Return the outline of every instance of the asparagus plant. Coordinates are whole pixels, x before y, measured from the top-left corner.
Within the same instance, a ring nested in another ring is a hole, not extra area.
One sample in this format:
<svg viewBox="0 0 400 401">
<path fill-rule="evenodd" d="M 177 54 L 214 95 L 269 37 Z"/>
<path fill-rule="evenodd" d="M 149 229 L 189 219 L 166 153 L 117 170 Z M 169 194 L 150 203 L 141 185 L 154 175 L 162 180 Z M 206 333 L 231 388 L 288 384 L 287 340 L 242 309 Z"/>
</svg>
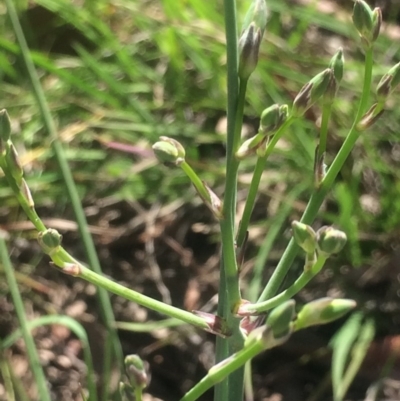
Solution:
<svg viewBox="0 0 400 401">
<path fill-rule="evenodd" d="M 334 101 L 343 76 L 344 62 L 343 50 L 339 49 L 326 68 L 302 87 L 291 106 L 274 104 L 267 107 L 260 116 L 260 125 L 257 134 L 248 140 L 241 139 L 241 132 L 247 84 L 257 66 L 259 50 L 267 25 L 267 5 L 265 0 L 253 0 L 246 17 L 241 34 L 237 36 L 236 9 L 234 0 L 224 0 L 227 53 L 228 98 L 227 103 L 226 175 L 224 197 L 220 198 L 197 174 L 185 159 L 185 149 L 176 139 L 163 136 L 152 147 L 160 163 L 183 170 L 220 226 L 222 252 L 221 257 L 218 310 L 216 315 L 200 312 L 186 311 L 153 299 L 126 287 L 89 268 L 72 256 L 62 245 L 62 237 L 56 230 L 46 227 L 38 214 L 15 148 L 12 142 L 10 121 L 6 110 L 0 111 L 0 165 L 9 184 L 24 211 L 35 227 L 39 243 L 43 251 L 62 272 L 90 282 L 97 286 L 165 315 L 175 318 L 216 335 L 216 364 L 201 381 L 182 397 L 182 401 L 196 400 L 209 388 L 215 386 L 215 401 L 238 401 L 243 399 L 243 365 L 259 353 L 284 343 L 292 333 L 313 325 L 325 324 L 342 316 L 356 306 L 354 300 L 324 298 L 309 302 L 298 310 L 293 297 L 319 273 L 330 256 L 341 251 L 346 241 L 346 233 L 332 227 L 322 227 L 316 231 L 310 226 L 361 132 L 372 125 L 383 113 L 386 99 L 400 81 L 400 62 L 386 73 L 376 88 L 377 101 L 368 109 L 372 76 L 374 42 L 378 38 L 382 19 L 379 7 L 373 10 L 362 0 L 356 0 L 353 13 L 353 22 L 360 36 L 365 56 L 364 83 L 357 114 L 343 144 L 330 166 L 326 166 L 324 158 L 327 147 L 328 126 Z M 293 236 L 257 302 L 250 302 L 242 298 L 239 274 L 243 258 L 249 224 L 262 174 L 279 139 L 313 104 L 319 104 L 322 110 L 319 143 L 316 147 L 314 167 L 315 186 L 301 221 L 292 222 Z M 121 383 L 120 390 L 125 398 L 134 397 L 139 401 L 148 381 L 143 363 L 138 356 L 128 356 L 125 361 L 129 383 Z M 236 222 L 237 179 L 241 160 L 255 157 L 254 171 L 241 221 Z M 304 267 L 299 277 L 281 293 L 277 293 L 300 248 L 304 253 Z M 260 324 L 259 315 L 267 315 L 265 324 Z"/>
</svg>

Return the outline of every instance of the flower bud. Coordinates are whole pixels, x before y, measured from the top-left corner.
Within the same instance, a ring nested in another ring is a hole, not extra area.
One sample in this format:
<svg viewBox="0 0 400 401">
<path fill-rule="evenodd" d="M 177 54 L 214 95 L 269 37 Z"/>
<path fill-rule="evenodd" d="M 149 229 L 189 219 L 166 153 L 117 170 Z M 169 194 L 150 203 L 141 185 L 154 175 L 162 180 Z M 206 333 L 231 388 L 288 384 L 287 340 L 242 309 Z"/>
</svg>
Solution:
<svg viewBox="0 0 400 401">
<path fill-rule="evenodd" d="M 344 58 L 343 51 L 342 47 L 340 47 L 331 60 L 329 66 L 333 71 L 334 77 L 339 84 L 342 80 L 344 68 Z"/>
<path fill-rule="evenodd" d="M 287 118 L 288 114 L 288 105 L 282 105 L 274 104 L 268 108 L 263 111 L 261 115 L 260 122 L 259 133 L 261 133 L 268 136 L 273 134 L 283 124 Z"/>
<path fill-rule="evenodd" d="M 361 0 L 356 0 L 353 10 L 353 14 L 352 17 L 354 25 L 358 31 L 365 45 L 369 47 L 375 42 L 379 35 L 380 29 L 382 22 L 382 16 L 380 8 L 376 8 L 372 11 L 369 5 L 365 1 Z"/>
<path fill-rule="evenodd" d="M 295 98 L 293 103 L 292 114 L 295 117 L 299 117 L 301 116 L 326 93 L 329 88 L 330 83 L 333 79 L 334 76 L 332 68 L 327 68 L 327 69 L 318 74 L 307 83 L 303 87 Z"/>
<path fill-rule="evenodd" d="M 398 63 L 390 69 L 381 79 L 377 86 L 376 90 L 378 99 L 380 102 L 384 102 L 393 90 L 397 87 L 400 82 L 400 63 Z"/>
<path fill-rule="evenodd" d="M 324 95 L 324 102 L 332 102 L 335 97 L 341 81 L 343 76 L 344 63 L 343 50 L 341 47 L 337 52 L 332 58 L 329 65 L 333 72 L 333 77 L 329 83 L 326 91 Z"/>
<path fill-rule="evenodd" d="M 269 315 L 266 322 L 267 327 L 271 328 L 274 338 L 277 339 L 286 336 L 291 332 L 292 324 L 293 319 L 295 315 L 295 301 L 291 299 L 283 303 L 272 310 Z"/>
<path fill-rule="evenodd" d="M 347 237 L 345 233 L 330 226 L 323 226 L 317 231 L 316 236 L 317 243 L 318 253 L 323 255 L 328 256 L 335 254 L 341 251 L 345 245 L 347 241 Z"/>
<path fill-rule="evenodd" d="M 297 221 L 293 221 L 292 226 L 293 236 L 295 241 L 307 254 L 314 253 L 316 246 L 316 234 L 312 227 Z"/>
<path fill-rule="evenodd" d="M 44 253 L 48 254 L 52 254 L 60 248 L 62 240 L 62 235 L 58 233 L 58 231 L 54 229 L 48 229 L 46 230 L 38 233 L 38 241 Z"/>
<path fill-rule="evenodd" d="M 10 139 L 11 129 L 11 122 L 8 114 L 6 109 L 2 109 L 1 111 L 0 109 L 0 140 L 1 140 L 5 142 L 9 140 Z"/>
<path fill-rule="evenodd" d="M 379 35 L 382 23 L 382 12 L 380 8 L 375 8 L 373 11 L 373 28 L 371 38 L 372 42 L 375 42 L 377 39 Z"/>
<path fill-rule="evenodd" d="M 265 29 L 267 21 L 267 9 L 265 0 L 254 0 L 250 7 L 248 12 L 246 15 L 245 20 L 239 42 L 239 71 L 238 69 L 239 78 L 243 80 L 247 80 L 255 69 L 258 62 L 259 50 L 261 42 Z"/>
<path fill-rule="evenodd" d="M 183 146 L 177 141 L 175 139 L 164 136 L 161 136 L 159 141 L 155 143 L 152 147 L 156 157 L 161 162 L 167 164 L 171 164 L 178 165 L 182 163 L 185 159 L 185 150 Z"/>
<path fill-rule="evenodd" d="M 133 388 L 143 390 L 148 384 L 148 378 L 144 363 L 138 355 L 134 354 L 132 355 L 127 355 L 124 361 L 125 366 L 125 370 L 128 377 L 130 383 Z"/>
<path fill-rule="evenodd" d="M 342 317 L 351 310 L 355 308 L 356 304 L 355 300 L 345 299 L 321 298 L 306 304 L 303 307 L 298 314 L 294 325 L 296 331 L 311 326 L 329 323 Z"/>
</svg>

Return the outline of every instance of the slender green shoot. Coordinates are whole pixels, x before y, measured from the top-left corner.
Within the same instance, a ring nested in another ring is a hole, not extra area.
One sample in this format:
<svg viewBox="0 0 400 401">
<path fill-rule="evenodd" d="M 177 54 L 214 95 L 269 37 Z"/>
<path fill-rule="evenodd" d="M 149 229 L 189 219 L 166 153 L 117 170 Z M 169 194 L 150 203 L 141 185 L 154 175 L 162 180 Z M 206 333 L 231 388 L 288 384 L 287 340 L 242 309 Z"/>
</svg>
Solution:
<svg viewBox="0 0 400 401">
<path fill-rule="evenodd" d="M 311 224 L 315 218 L 321 205 L 332 186 L 338 174 L 352 150 L 359 136 L 359 132 L 356 128 L 357 124 L 362 118 L 367 108 L 370 93 L 372 77 L 373 57 L 373 52 L 372 47 L 366 50 L 364 70 L 364 80 L 363 89 L 359 105 L 358 111 L 351 128 L 343 144 L 331 165 L 319 188 L 312 195 L 302 216 L 301 222 L 307 224 Z M 275 295 L 279 289 L 296 256 L 299 249 L 293 238 L 289 243 L 274 272 L 259 298 L 259 302 L 267 300 Z"/>
<path fill-rule="evenodd" d="M 6 0 L 7 11 L 20 48 L 22 57 L 31 83 L 44 124 L 51 139 L 52 146 L 70 198 L 90 266 L 99 274 L 101 274 L 101 269 L 95 246 L 88 227 L 85 215 L 74 180 L 66 158 L 65 152 L 58 136 L 55 124 L 53 119 L 42 87 L 33 63 L 32 59 L 14 4 L 12 0 Z M 123 365 L 123 357 L 120 343 L 116 329 L 114 327 L 114 316 L 110 300 L 105 290 L 99 289 L 98 294 L 103 319 L 108 330 L 113 338 L 112 344 L 117 363 L 122 367 Z"/>
<path fill-rule="evenodd" d="M 6 244 L 1 232 L 0 235 L 0 258 L 3 265 L 5 275 L 11 295 L 23 338 L 25 343 L 29 361 L 36 384 L 40 401 L 51 401 L 49 390 L 47 386 L 47 382 L 42 368 L 32 334 L 31 333 L 28 326 L 28 320 L 26 316 L 22 299 L 13 271 Z"/>
<path fill-rule="evenodd" d="M 6 356 L 4 352 L 3 352 L 1 353 L 0 354 L 0 373 L 3 380 L 4 390 L 5 393 L 8 401 L 14 401 L 16 400 L 15 395 L 12 377 L 10 368 L 9 363 Z M 0 348 L 2 344 L 0 340 Z"/>
<path fill-rule="evenodd" d="M 47 316 L 43 316 L 27 322 L 27 329 L 31 331 L 38 327 L 49 325 L 61 325 L 66 327 L 72 331 L 77 336 L 81 342 L 83 350 L 83 356 L 87 370 L 87 384 L 89 392 L 89 401 L 97 401 L 97 394 L 94 367 L 89 342 L 86 331 L 80 323 L 68 316 L 60 315 L 49 315 Z M 0 349 L 4 350 L 10 347 L 23 336 L 22 328 L 19 328 L 5 338 L 0 345 Z"/>
<path fill-rule="evenodd" d="M 265 154 L 257 159 L 245 205 L 237 236 L 237 246 L 241 248 L 245 239 L 254 205 L 262 175 L 265 169 L 268 158 L 273 151 L 277 143 L 286 131 L 295 120 L 291 115 L 282 125 L 274 135 L 268 144 Z"/>
<path fill-rule="evenodd" d="M 327 256 L 320 255 L 317 260 L 315 264 L 308 270 L 303 272 L 295 282 L 289 287 L 285 290 L 279 294 L 263 302 L 258 302 L 254 304 L 246 304 L 239 308 L 240 314 L 247 314 L 251 315 L 260 314 L 269 310 L 292 298 L 295 295 L 302 289 L 320 272 L 324 265 L 327 259 Z"/>
</svg>

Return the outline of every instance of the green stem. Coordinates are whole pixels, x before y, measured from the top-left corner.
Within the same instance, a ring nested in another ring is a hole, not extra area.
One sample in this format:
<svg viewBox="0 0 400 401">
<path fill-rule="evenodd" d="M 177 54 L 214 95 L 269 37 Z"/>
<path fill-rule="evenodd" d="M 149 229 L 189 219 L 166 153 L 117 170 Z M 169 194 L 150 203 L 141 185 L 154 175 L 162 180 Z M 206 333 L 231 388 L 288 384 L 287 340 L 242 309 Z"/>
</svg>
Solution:
<svg viewBox="0 0 400 401">
<path fill-rule="evenodd" d="M 253 271 L 254 269 L 253 277 L 248 287 L 246 299 L 250 300 L 252 302 L 256 301 L 262 289 L 262 279 L 264 272 L 267 259 L 270 252 L 278 235 L 282 231 L 282 227 L 289 214 L 292 210 L 294 202 L 298 197 L 301 192 L 308 188 L 308 184 L 301 183 L 295 187 L 286 195 L 279 211 L 274 217 L 275 218 L 269 220 L 267 234 L 264 239 L 259 248 L 254 265 Z"/>
<path fill-rule="evenodd" d="M 319 141 L 318 156 L 322 156 L 326 150 L 327 145 L 327 141 L 329 122 L 331 115 L 332 107 L 332 103 L 331 101 L 327 103 L 324 103 L 322 110 L 321 124 L 320 131 Z"/>
<path fill-rule="evenodd" d="M 249 344 L 244 348 L 236 353 L 226 360 L 222 361 L 210 369 L 207 375 L 187 393 L 185 395 L 180 401 L 192 401 L 196 400 L 210 388 L 224 380 L 229 375 L 241 367 L 243 367 L 245 363 L 253 358 L 265 349 L 265 346 L 262 340 L 257 340 Z M 242 400 L 242 395 L 240 395 L 240 400 Z"/>
<path fill-rule="evenodd" d="M 225 270 L 223 266 L 223 260 L 221 260 L 220 274 L 220 278 L 218 296 L 218 307 L 217 312 L 218 316 L 225 317 L 229 315 L 229 305 L 227 301 L 226 285 L 225 276 L 224 274 Z M 225 338 L 217 337 L 216 340 L 216 347 L 215 358 L 216 364 L 228 358 L 229 354 L 228 342 Z M 228 380 L 224 380 L 218 384 L 215 388 L 214 393 L 214 400 L 217 401 L 222 400 L 222 401 L 226 400 L 229 390 L 228 386 L 229 384 Z"/>
<path fill-rule="evenodd" d="M 240 342 L 239 335 L 239 320 L 232 317 L 232 305 L 240 300 L 239 280 L 236 260 L 234 239 L 235 221 L 238 162 L 234 156 L 240 140 L 243 113 L 245 88 L 242 81 L 239 91 L 238 68 L 238 41 L 236 11 L 236 0 L 224 0 L 224 12 L 227 59 L 227 144 L 226 167 L 226 180 L 223 209 L 224 220 L 220 221 L 222 248 L 222 255 L 220 269 L 219 300 L 218 305 L 218 314 L 227 321 L 228 326 L 233 332 L 234 341 Z M 229 388 L 230 384 L 229 377 L 215 385 L 214 401 L 241 401 L 243 389 L 230 400 Z M 232 346 L 228 344 L 229 340 L 217 339 L 216 346 L 216 362 L 223 360 L 232 352 Z"/>
<path fill-rule="evenodd" d="M 135 391 L 135 401 L 142 401 L 142 389 L 140 387 L 136 387 L 134 393 Z"/>
<path fill-rule="evenodd" d="M 42 87 L 35 69 L 29 49 L 12 0 L 6 0 L 6 4 L 8 12 L 21 52 L 33 89 L 34 94 L 46 128 L 51 138 L 52 147 L 59 165 L 75 215 L 78 225 L 83 244 L 85 248 L 88 260 L 90 265 L 97 273 L 101 273 L 100 263 L 97 255 L 93 240 L 90 233 L 84 212 L 72 174 L 67 162 L 65 152 L 58 136 L 54 121 L 51 115 L 49 107 Z M 112 343 L 117 362 L 122 368 L 123 364 L 123 355 L 121 346 L 117 332 L 114 326 L 115 320 L 110 300 L 107 293 L 99 288 L 98 295 L 99 301 L 101 306 L 100 310 L 104 322 L 113 340 Z"/>
<path fill-rule="evenodd" d="M 7 401 L 15 401 L 15 395 L 12 377 L 8 360 L 4 354 L 3 352 L 0 356 L 0 373 L 3 380 L 4 392 L 7 397 Z M 0 349 L 2 344 L 0 339 Z"/>
<path fill-rule="evenodd" d="M 40 401 L 51 401 L 49 390 L 47 387 L 46 380 L 39 358 L 32 334 L 31 333 L 28 326 L 28 321 L 25 312 L 23 303 L 14 274 L 12 266 L 9 258 L 6 243 L 0 234 L 0 256 L 4 269 L 4 271 L 11 295 L 16 314 L 17 315 L 23 338 L 25 343 L 29 361 L 38 391 Z"/>
<path fill-rule="evenodd" d="M 259 302 L 255 304 L 248 304 L 243 306 L 241 310 L 249 314 L 254 315 L 263 313 L 277 306 L 290 299 L 295 295 L 302 289 L 320 272 L 324 265 L 328 257 L 323 256 L 319 256 L 316 262 L 310 270 L 304 271 L 294 283 L 289 287 L 278 295 L 275 296 L 263 302 Z"/>
<path fill-rule="evenodd" d="M 237 263 L 236 257 L 235 236 L 235 221 L 236 207 L 237 179 L 239 162 L 235 157 L 235 152 L 239 146 L 242 123 L 247 81 L 241 81 L 240 86 L 235 126 L 235 131 L 233 137 L 233 153 L 227 156 L 227 164 L 226 168 L 227 174 L 226 179 L 223 210 L 223 218 L 220 223 L 222 246 L 222 255 L 223 255 L 227 297 L 231 312 L 241 300 Z"/>
<path fill-rule="evenodd" d="M 237 236 L 237 244 L 238 248 L 241 248 L 245 239 L 251 216 L 254 206 L 262 174 L 264 171 L 267 160 L 274 149 L 277 142 L 283 135 L 286 129 L 292 124 L 295 119 L 294 117 L 289 117 L 282 125 L 274 135 L 268 144 L 265 155 L 258 157 L 254 170 L 249 190 L 244 209 Z"/>
<path fill-rule="evenodd" d="M 223 262 L 220 269 L 224 269 L 223 275 L 225 283 L 226 293 L 226 305 L 222 305 L 225 314 L 222 316 L 226 319 L 228 327 L 232 330 L 232 335 L 228 340 L 228 355 L 232 354 L 242 347 L 244 339 L 239 327 L 240 321 L 232 315 L 232 311 L 236 308 L 241 299 L 239 278 L 236 255 L 235 232 L 236 201 L 237 191 L 237 181 L 239 162 L 235 157 L 235 153 L 239 147 L 241 130 L 242 126 L 247 80 L 240 82 L 238 102 L 236 113 L 234 134 L 232 140 L 232 153 L 227 155 L 227 172 L 223 208 L 223 218 L 220 222 Z M 242 399 L 244 380 L 244 370 L 242 369 L 233 374 L 229 379 L 229 385 L 223 384 L 229 393 L 220 400 L 228 400 L 232 401 Z"/>
<path fill-rule="evenodd" d="M 301 220 L 302 223 L 311 224 L 315 218 L 323 201 L 332 187 L 333 183 L 347 158 L 351 152 L 359 136 L 359 132 L 356 129 L 356 125 L 361 119 L 366 110 L 370 93 L 372 76 L 373 56 L 372 49 L 367 49 L 365 57 L 365 65 L 363 91 L 361 97 L 358 111 L 353 124 L 341 148 L 335 158 L 320 186 L 313 194 L 310 199 Z M 259 298 L 259 302 L 267 300 L 274 296 L 279 289 L 296 256 L 299 248 L 292 238 L 289 243 L 266 287 Z"/>
<path fill-rule="evenodd" d="M 210 329 L 204 319 L 189 312 L 180 309 L 149 297 L 126 287 L 113 281 L 105 276 L 101 275 L 86 267 L 74 259 L 62 248 L 61 248 L 55 256 L 58 260 L 69 260 L 76 265 L 77 269 L 73 274 L 103 289 L 155 311 L 177 319 L 205 330 Z"/>
<path fill-rule="evenodd" d="M 22 193 L 15 180 L 12 176 L 6 163 L 3 157 L 0 157 L 0 167 L 3 171 L 8 183 L 24 212 L 35 227 L 39 231 L 43 231 L 47 228 L 45 226 L 37 214 L 35 209 L 30 205 L 25 197 Z"/>
<path fill-rule="evenodd" d="M 206 189 L 202 181 L 191 167 L 186 161 L 183 161 L 180 165 L 180 166 L 195 187 L 198 193 L 203 200 L 207 200 L 209 198 L 209 194 Z"/>
</svg>

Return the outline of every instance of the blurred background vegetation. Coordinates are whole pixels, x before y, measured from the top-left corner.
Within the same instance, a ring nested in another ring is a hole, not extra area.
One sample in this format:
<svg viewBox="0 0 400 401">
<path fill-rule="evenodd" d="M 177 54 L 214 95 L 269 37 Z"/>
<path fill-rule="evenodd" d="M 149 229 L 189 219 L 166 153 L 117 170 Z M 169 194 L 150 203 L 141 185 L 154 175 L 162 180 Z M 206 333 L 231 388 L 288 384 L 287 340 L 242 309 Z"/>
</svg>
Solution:
<svg viewBox="0 0 400 401">
<path fill-rule="evenodd" d="M 199 309 L 215 294 L 218 277 L 218 228 L 180 171 L 157 165 L 150 146 L 161 135 L 173 136 L 185 145 L 190 164 L 217 193 L 223 194 L 226 90 L 223 9 L 222 1 L 180 0 L 15 0 L 26 37 L 82 200 L 105 272 L 134 288 L 186 308 Z M 398 334 L 400 322 L 399 282 L 400 188 L 400 95 L 397 91 L 387 104 L 384 116 L 370 129 L 362 134 L 321 212 L 315 227 L 332 223 L 345 231 L 350 239 L 345 250 L 301 296 L 306 300 L 327 294 L 354 297 L 363 311 L 375 320 L 378 341 Z M 334 109 L 328 142 L 327 165 L 332 161 L 352 123 L 362 83 L 363 57 L 356 32 L 351 23 L 351 1 L 269 0 L 270 16 L 257 70 L 249 81 L 243 135 L 255 133 L 261 111 L 273 103 L 290 104 L 304 83 L 325 68 L 340 45 L 345 50 L 345 73 Z M 317 142 L 319 109 L 315 108 L 289 129 L 270 158 L 256 206 L 242 285 L 248 298 L 255 298 L 290 238 L 290 221 L 299 218 L 313 189 L 313 158 Z M 68 249 L 79 258 L 83 253 L 65 188 L 53 154 L 7 14 L 5 3 L 0 3 L 0 109 L 7 108 L 13 123 L 13 141 L 19 151 L 38 210 L 50 225 L 62 231 Z M 0 222 L 3 229 L 12 233 L 11 255 L 19 272 L 21 289 L 34 315 L 66 310 L 80 300 L 86 305 L 76 318 L 85 321 L 84 312 L 96 316 L 92 289 L 49 269 L 33 241 L 31 229 L 5 181 L 0 178 Z M 212 356 L 212 337 L 191 351 L 177 340 L 157 340 L 120 333 L 126 351 L 139 352 L 144 345 L 156 347 L 164 358 L 176 350 L 182 372 L 175 376 L 153 356 L 152 363 L 159 398 L 168 389 L 173 400 L 204 373 Z M 375 50 L 374 83 L 400 58 L 400 3 L 394 0 L 381 2 L 385 22 Z M 157 316 L 115 299 L 117 319 L 133 321 Z M 242 163 L 238 198 L 239 212 L 245 198 L 254 162 L 251 158 Z M 258 400 L 271 394 L 271 379 L 262 368 L 254 370 Z M 9 310 L 0 323 L 3 334 L 11 331 L 15 324 L 6 296 L 2 310 Z M 308 389 L 302 380 L 300 384 L 305 400 L 318 386 L 313 372 Z M 243 16 L 250 2 L 238 2 L 238 16 Z M 288 282 L 297 276 L 303 262 L 299 259 Z M 333 332 L 331 328 L 313 334 L 326 339 Z M 2 295 L 7 295 L 7 288 L 0 283 Z M 365 387 L 354 394 L 362 398 Z"/>
</svg>

